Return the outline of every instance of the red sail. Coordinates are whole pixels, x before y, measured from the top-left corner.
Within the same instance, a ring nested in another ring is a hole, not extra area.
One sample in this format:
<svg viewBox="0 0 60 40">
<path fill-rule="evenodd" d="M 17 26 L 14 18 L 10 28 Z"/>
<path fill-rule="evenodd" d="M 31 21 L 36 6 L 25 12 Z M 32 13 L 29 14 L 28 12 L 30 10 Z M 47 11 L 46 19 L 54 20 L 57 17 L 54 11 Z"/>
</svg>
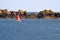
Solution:
<svg viewBox="0 0 60 40">
<path fill-rule="evenodd" d="M 20 21 L 21 20 L 19 16 L 20 15 L 16 15 L 16 21 Z"/>
</svg>

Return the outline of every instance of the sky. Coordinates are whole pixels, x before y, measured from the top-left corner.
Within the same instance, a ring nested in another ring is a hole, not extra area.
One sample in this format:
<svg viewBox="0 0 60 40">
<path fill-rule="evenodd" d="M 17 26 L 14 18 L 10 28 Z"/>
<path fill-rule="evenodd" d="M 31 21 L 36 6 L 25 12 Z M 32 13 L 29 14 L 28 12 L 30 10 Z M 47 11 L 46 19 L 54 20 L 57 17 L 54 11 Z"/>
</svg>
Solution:
<svg viewBox="0 0 60 40">
<path fill-rule="evenodd" d="M 14 11 L 18 11 L 20 9 L 21 10 L 33 12 L 37 12 L 41 11 L 45 9 L 48 9 L 49 11 L 49 9 L 56 12 L 60 12 L 60 0 L 0 0 L 0 9 L 6 9 Z"/>
</svg>

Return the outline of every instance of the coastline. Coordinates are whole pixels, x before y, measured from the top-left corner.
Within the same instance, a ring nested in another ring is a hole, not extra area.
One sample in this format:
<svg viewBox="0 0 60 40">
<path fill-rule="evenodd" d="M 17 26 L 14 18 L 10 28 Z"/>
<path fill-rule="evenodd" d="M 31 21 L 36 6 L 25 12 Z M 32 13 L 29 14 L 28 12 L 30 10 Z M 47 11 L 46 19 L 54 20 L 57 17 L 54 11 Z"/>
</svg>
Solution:
<svg viewBox="0 0 60 40">
<path fill-rule="evenodd" d="M 48 10 L 46 9 L 39 12 L 31 12 L 31 14 L 29 14 L 29 12 L 21 10 L 15 11 L 9 11 L 6 9 L 2 10 L 1 8 L 0 10 L 0 20 L 1 18 L 8 19 L 14 19 L 18 13 L 20 15 L 18 16 L 22 19 L 41 19 L 39 18 L 44 19 L 59 19 L 60 17 L 60 13 L 58 12 L 54 12 L 50 10 Z"/>
</svg>

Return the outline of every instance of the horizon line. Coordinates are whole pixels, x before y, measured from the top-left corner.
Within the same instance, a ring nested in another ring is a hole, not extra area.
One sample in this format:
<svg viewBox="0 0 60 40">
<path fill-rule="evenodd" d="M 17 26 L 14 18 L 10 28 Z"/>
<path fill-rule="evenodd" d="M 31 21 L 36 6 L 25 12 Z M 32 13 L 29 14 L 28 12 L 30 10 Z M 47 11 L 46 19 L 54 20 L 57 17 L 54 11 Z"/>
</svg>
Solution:
<svg viewBox="0 0 60 40">
<path fill-rule="evenodd" d="M 39 12 L 45 10 L 50 10 L 54 12 L 60 12 L 60 11 L 54 11 L 51 9 L 44 9 L 37 11 L 31 11 L 30 9 L 30 11 L 22 9 L 13 10 L 11 9 L 6 9 L 9 11 L 16 11 L 21 10 L 29 12 Z M 0 10 L 5 10 L 6 8 L 5 9 L 1 9 L 0 7 Z"/>
</svg>

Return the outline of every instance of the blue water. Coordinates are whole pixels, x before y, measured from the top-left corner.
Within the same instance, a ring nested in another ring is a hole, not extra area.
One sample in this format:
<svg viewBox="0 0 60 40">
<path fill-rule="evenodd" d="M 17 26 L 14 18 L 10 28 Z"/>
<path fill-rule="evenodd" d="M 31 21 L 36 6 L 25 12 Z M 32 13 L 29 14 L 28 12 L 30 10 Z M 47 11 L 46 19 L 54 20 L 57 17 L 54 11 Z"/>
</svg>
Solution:
<svg viewBox="0 0 60 40">
<path fill-rule="evenodd" d="M 60 19 L 22 19 L 21 22 L 16 22 L 15 19 L 0 19 L 0 40 L 60 40 Z"/>
</svg>

